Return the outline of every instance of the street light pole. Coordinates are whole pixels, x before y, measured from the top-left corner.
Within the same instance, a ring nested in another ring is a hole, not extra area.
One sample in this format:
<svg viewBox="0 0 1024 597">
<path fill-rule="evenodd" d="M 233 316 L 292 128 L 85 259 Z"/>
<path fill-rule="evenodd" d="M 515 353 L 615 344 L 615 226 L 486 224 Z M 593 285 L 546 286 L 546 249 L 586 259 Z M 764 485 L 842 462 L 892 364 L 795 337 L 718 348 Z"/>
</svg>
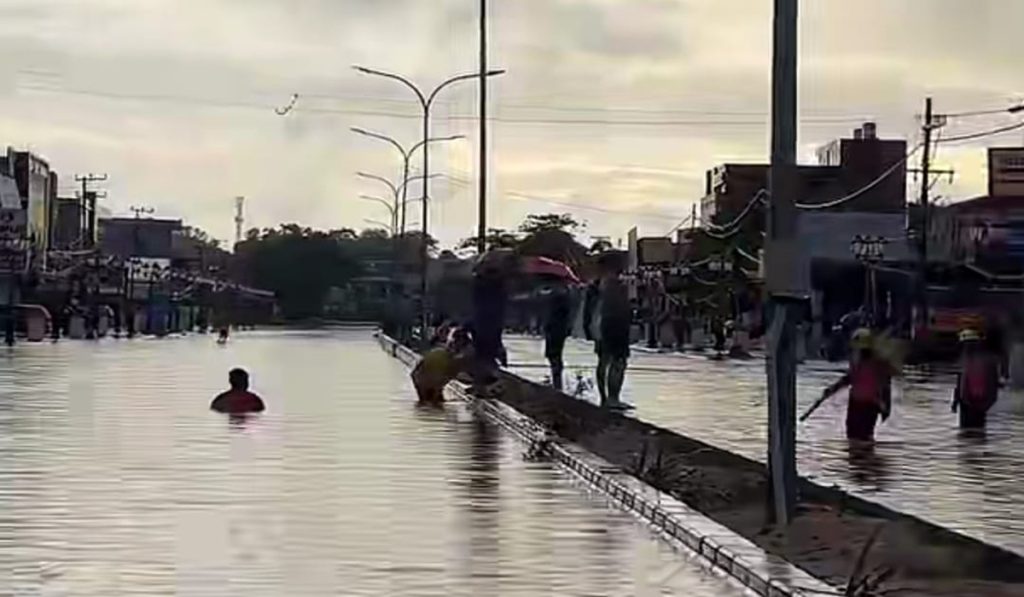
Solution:
<svg viewBox="0 0 1024 597">
<path fill-rule="evenodd" d="M 480 20 L 480 55 L 479 74 L 480 78 L 479 153 L 479 192 L 477 249 L 479 255 L 483 255 L 486 250 L 487 204 L 487 178 L 488 168 L 487 157 L 488 127 L 487 118 L 488 113 L 487 96 L 487 66 L 488 62 L 487 39 L 487 0 L 480 0 L 479 16 Z"/>
<path fill-rule="evenodd" d="M 797 476 L 796 467 L 796 326 L 801 306 L 807 295 L 804 267 L 798 245 L 798 223 L 796 210 L 797 70 L 798 0 L 774 0 L 774 15 L 772 98 L 772 138 L 770 184 L 770 207 L 765 248 L 766 290 L 770 293 L 767 312 L 769 317 L 767 370 L 769 411 L 768 460 L 771 483 L 769 500 L 774 521 L 779 526 L 788 525 L 795 513 Z"/>
<path fill-rule="evenodd" d="M 377 139 L 388 143 L 398 150 L 402 158 L 403 166 L 402 178 L 403 184 L 399 186 L 402 192 L 400 203 L 400 221 L 399 234 L 404 236 L 406 228 L 406 204 L 410 202 L 407 197 L 408 191 L 407 186 L 409 182 L 423 177 L 421 176 L 410 179 L 409 175 L 411 158 L 417 150 L 425 145 L 424 141 L 419 141 L 407 150 L 396 140 L 389 136 L 357 127 L 351 127 L 350 131 L 364 136 Z M 462 135 L 447 136 L 430 138 L 427 142 L 431 143 L 452 141 L 466 138 Z"/>
<path fill-rule="evenodd" d="M 504 74 L 505 70 L 493 70 L 481 73 L 471 73 L 453 76 L 439 84 L 427 95 L 408 79 L 400 75 L 359 66 L 352 67 L 362 74 L 373 75 L 394 80 L 404 85 L 414 93 L 422 108 L 422 132 L 423 158 L 422 173 L 425 177 L 422 193 L 421 234 L 420 252 L 421 262 L 421 322 L 422 340 L 426 342 L 426 332 L 428 321 L 427 312 L 427 273 L 429 258 L 427 242 L 429 231 L 428 224 L 429 200 L 429 167 L 430 113 L 434 100 L 443 89 L 458 82 Z"/>
</svg>

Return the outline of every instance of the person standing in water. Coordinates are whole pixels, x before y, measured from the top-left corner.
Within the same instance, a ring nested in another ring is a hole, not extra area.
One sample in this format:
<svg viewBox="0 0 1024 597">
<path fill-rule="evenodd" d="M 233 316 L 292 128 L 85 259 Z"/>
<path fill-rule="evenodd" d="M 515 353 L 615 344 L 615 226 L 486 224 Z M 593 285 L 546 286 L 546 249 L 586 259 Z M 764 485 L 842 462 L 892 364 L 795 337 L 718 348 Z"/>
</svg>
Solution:
<svg viewBox="0 0 1024 597">
<path fill-rule="evenodd" d="M 584 326 L 588 339 L 595 340 L 595 350 L 598 356 L 597 375 L 597 384 L 602 407 L 611 408 L 630 408 L 619 400 L 630 353 L 630 331 L 632 323 L 632 310 L 627 286 L 621 278 L 624 258 L 621 252 L 607 252 L 599 257 L 598 262 L 601 277 L 588 289 L 584 312 Z"/>
<path fill-rule="evenodd" d="M 847 439 L 859 441 L 873 441 L 875 429 L 879 417 L 886 421 L 891 414 L 891 365 L 877 354 L 874 348 L 872 332 L 868 329 L 862 328 L 854 332 L 851 342 L 850 366 L 848 372 L 825 390 L 819 402 L 815 407 L 846 387 L 850 387 L 846 421 Z M 810 412 L 802 418 L 809 416 Z"/>
<path fill-rule="evenodd" d="M 568 289 L 563 283 L 556 283 L 547 298 L 546 316 L 543 328 L 545 344 L 545 357 L 550 363 L 552 386 L 560 392 L 563 388 L 563 376 L 564 366 L 563 355 L 565 343 L 571 331 L 572 304 Z"/>
<path fill-rule="evenodd" d="M 229 379 L 230 389 L 217 396 L 211 404 L 210 408 L 217 412 L 227 414 L 243 414 L 264 412 L 265 404 L 261 398 L 248 390 L 249 386 L 249 374 L 243 369 L 237 368 L 229 371 Z"/>
<path fill-rule="evenodd" d="M 983 429 L 987 423 L 987 414 L 998 398 L 998 393 L 1000 364 L 997 356 L 987 349 L 980 334 L 974 330 L 969 329 L 961 332 L 959 338 L 963 347 L 963 353 L 952 405 L 952 412 L 959 412 L 959 424 L 962 429 Z"/>
</svg>

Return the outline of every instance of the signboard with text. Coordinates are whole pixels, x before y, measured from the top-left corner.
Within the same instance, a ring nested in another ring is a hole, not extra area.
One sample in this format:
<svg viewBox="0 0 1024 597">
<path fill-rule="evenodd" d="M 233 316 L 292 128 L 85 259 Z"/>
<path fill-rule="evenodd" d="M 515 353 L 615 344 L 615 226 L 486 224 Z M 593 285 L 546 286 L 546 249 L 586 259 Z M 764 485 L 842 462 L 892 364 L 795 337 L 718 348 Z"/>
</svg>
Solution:
<svg viewBox="0 0 1024 597">
<path fill-rule="evenodd" d="M 989 195 L 993 197 L 1000 196 L 1024 196 L 1024 148 L 989 148 Z"/>
</svg>

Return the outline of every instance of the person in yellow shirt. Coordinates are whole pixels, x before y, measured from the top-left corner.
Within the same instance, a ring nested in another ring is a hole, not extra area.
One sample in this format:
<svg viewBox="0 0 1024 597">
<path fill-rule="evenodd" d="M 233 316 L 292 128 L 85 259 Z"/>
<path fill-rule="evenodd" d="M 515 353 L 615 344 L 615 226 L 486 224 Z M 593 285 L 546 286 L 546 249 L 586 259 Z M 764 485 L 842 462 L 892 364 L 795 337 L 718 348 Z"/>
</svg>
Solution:
<svg viewBox="0 0 1024 597">
<path fill-rule="evenodd" d="M 463 330 L 457 329 L 451 333 L 449 341 L 426 352 L 410 374 L 421 404 L 439 405 L 444 403 L 444 388 L 462 372 L 468 370 L 472 360 L 470 336 Z"/>
</svg>

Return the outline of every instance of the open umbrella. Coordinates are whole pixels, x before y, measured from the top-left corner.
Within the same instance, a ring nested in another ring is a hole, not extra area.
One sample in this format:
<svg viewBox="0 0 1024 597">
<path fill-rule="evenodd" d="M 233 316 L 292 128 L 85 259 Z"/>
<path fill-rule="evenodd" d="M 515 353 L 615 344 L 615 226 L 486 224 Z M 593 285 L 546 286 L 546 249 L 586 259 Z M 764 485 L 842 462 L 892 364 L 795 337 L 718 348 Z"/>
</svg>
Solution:
<svg viewBox="0 0 1024 597">
<path fill-rule="evenodd" d="M 566 264 L 556 260 L 544 257 L 532 256 L 523 259 L 521 266 L 521 271 L 525 274 L 542 275 L 556 277 L 571 282 L 580 283 L 580 280 L 571 267 Z"/>
</svg>

